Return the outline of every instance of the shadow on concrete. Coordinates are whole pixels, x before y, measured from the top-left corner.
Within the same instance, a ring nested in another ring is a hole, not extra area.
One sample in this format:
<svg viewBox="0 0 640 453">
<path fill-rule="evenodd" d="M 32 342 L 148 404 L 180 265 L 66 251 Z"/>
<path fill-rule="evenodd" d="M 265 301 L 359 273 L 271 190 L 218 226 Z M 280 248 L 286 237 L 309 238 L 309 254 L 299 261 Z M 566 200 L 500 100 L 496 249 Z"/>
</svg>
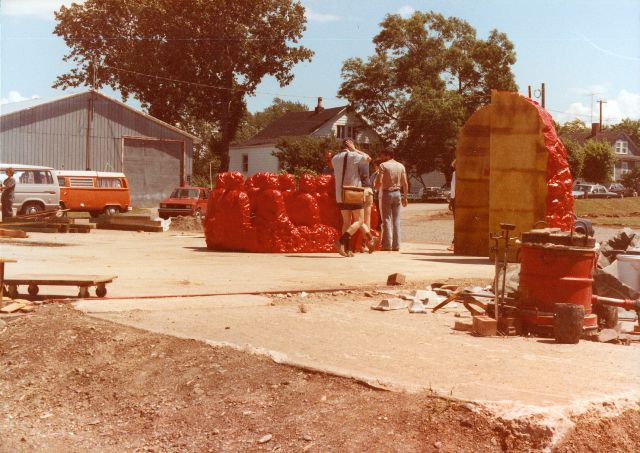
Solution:
<svg viewBox="0 0 640 453">
<path fill-rule="evenodd" d="M 294 254 L 296 255 L 285 255 L 285 257 L 290 258 L 302 258 L 323 259 L 339 259 L 346 258 L 336 254 L 335 256 L 317 255 L 307 255 L 309 254 L 304 255 L 298 254 Z"/>
<path fill-rule="evenodd" d="M 460 258 L 464 258 L 462 256 L 458 256 L 453 254 L 450 252 L 442 252 L 441 250 L 437 250 L 439 251 L 433 253 L 411 252 L 401 252 L 402 255 L 411 255 L 424 256 L 445 257 L 456 258 L 456 257 Z M 474 257 L 477 259 L 481 259 L 483 257 Z"/>
<path fill-rule="evenodd" d="M 442 263 L 449 264 L 464 264 L 475 265 L 473 264 L 482 265 L 491 265 L 495 263 L 485 258 L 469 259 L 459 258 L 461 259 L 425 259 L 415 258 L 415 260 L 422 261 Z"/>
</svg>

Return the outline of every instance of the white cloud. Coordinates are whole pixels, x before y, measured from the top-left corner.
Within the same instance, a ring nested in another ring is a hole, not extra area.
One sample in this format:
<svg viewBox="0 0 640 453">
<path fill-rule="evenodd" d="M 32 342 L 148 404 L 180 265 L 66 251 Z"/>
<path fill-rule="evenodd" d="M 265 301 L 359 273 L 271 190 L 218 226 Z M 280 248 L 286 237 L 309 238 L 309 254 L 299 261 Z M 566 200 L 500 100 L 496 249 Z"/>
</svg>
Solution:
<svg viewBox="0 0 640 453">
<path fill-rule="evenodd" d="M 606 96 L 606 90 L 602 91 L 600 95 L 594 96 L 594 102 L 593 111 L 588 101 L 586 102 L 576 102 L 571 104 L 568 109 L 558 115 L 557 120 L 562 123 L 578 118 L 588 124 L 590 119 L 591 113 L 593 112 L 593 122 L 599 121 L 599 105 L 595 102 L 601 98 L 607 102 L 603 104 L 603 120 L 604 124 L 614 124 L 620 122 L 623 118 L 640 119 L 640 93 L 633 93 L 623 89 L 614 97 Z M 594 92 L 587 90 L 588 93 Z"/>
<path fill-rule="evenodd" d="M 317 22 L 321 23 L 341 21 L 343 18 L 340 16 L 332 14 L 319 13 L 307 10 L 306 15 L 307 20 L 311 22 Z"/>
<path fill-rule="evenodd" d="M 30 97 L 25 97 L 21 95 L 18 91 L 10 91 L 7 98 L 0 98 L 0 105 L 24 101 L 32 99 L 37 99 L 41 96 L 35 95 L 34 95 Z"/>
<path fill-rule="evenodd" d="M 83 3 L 85 0 L 1 0 L 0 13 L 5 16 L 31 16 L 51 20 L 54 18 L 53 12 L 59 10 L 62 5 L 69 6 L 72 2 L 79 3 Z"/>
<path fill-rule="evenodd" d="M 405 19 L 411 16 L 415 11 L 415 10 L 412 6 L 408 5 L 404 5 L 398 10 L 398 14 Z"/>
</svg>

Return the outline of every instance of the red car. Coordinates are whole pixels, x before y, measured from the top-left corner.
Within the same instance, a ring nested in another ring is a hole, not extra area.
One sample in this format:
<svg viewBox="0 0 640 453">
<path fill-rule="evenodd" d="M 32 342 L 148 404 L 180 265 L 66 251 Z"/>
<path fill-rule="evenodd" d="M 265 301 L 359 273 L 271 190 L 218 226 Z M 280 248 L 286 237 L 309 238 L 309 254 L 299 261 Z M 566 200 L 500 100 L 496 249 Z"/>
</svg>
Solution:
<svg viewBox="0 0 640 453">
<path fill-rule="evenodd" d="M 161 201 L 158 211 L 159 216 L 164 219 L 179 216 L 194 216 L 199 219 L 206 216 L 207 206 L 210 193 L 210 189 L 202 187 L 179 187 L 174 190 L 169 197 Z"/>
</svg>

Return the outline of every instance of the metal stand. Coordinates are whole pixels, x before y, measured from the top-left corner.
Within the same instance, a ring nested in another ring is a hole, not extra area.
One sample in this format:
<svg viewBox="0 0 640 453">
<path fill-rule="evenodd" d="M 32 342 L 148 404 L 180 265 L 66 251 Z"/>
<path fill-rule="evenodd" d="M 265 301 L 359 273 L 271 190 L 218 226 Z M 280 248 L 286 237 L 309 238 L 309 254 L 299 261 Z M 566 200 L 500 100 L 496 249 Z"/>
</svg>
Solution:
<svg viewBox="0 0 640 453">
<path fill-rule="evenodd" d="M 502 231 L 500 235 L 490 235 L 490 238 L 496 242 L 493 248 L 494 252 L 495 273 L 494 280 L 494 291 L 495 297 L 494 316 L 497 323 L 499 320 L 499 305 L 504 305 L 506 296 L 506 278 L 508 266 L 510 232 L 515 230 L 515 225 L 501 223 L 500 227 Z M 502 262 L 500 262 L 499 251 L 500 240 L 504 240 L 504 250 Z M 499 288 L 500 280 L 500 274 L 502 274 L 502 281 L 501 288 Z"/>
</svg>

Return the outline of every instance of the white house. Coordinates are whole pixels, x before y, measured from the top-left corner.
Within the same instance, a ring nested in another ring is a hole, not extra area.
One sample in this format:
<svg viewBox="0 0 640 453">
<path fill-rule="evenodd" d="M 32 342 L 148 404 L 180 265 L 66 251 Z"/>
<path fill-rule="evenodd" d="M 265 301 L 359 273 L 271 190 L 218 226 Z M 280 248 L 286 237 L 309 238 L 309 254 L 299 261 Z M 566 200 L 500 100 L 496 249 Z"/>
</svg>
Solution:
<svg viewBox="0 0 640 453">
<path fill-rule="evenodd" d="M 322 107 L 322 98 L 318 98 L 318 103 L 314 111 L 296 112 L 289 112 L 282 117 L 271 123 L 257 134 L 244 142 L 230 146 L 230 153 L 229 170 L 240 172 L 246 177 L 259 172 L 278 172 L 281 168 L 278 158 L 272 154 L 277 150 L 276 145 L 280 138 L 288 136 L 307 136 L 328 137 L 332 135 L 338 138 L 352 138 L 362 150 L 366 150 L 378 137 L 374 130 L 356 113 L 348 106 L 344 106 L 326 109 Z"/>
</svg>

